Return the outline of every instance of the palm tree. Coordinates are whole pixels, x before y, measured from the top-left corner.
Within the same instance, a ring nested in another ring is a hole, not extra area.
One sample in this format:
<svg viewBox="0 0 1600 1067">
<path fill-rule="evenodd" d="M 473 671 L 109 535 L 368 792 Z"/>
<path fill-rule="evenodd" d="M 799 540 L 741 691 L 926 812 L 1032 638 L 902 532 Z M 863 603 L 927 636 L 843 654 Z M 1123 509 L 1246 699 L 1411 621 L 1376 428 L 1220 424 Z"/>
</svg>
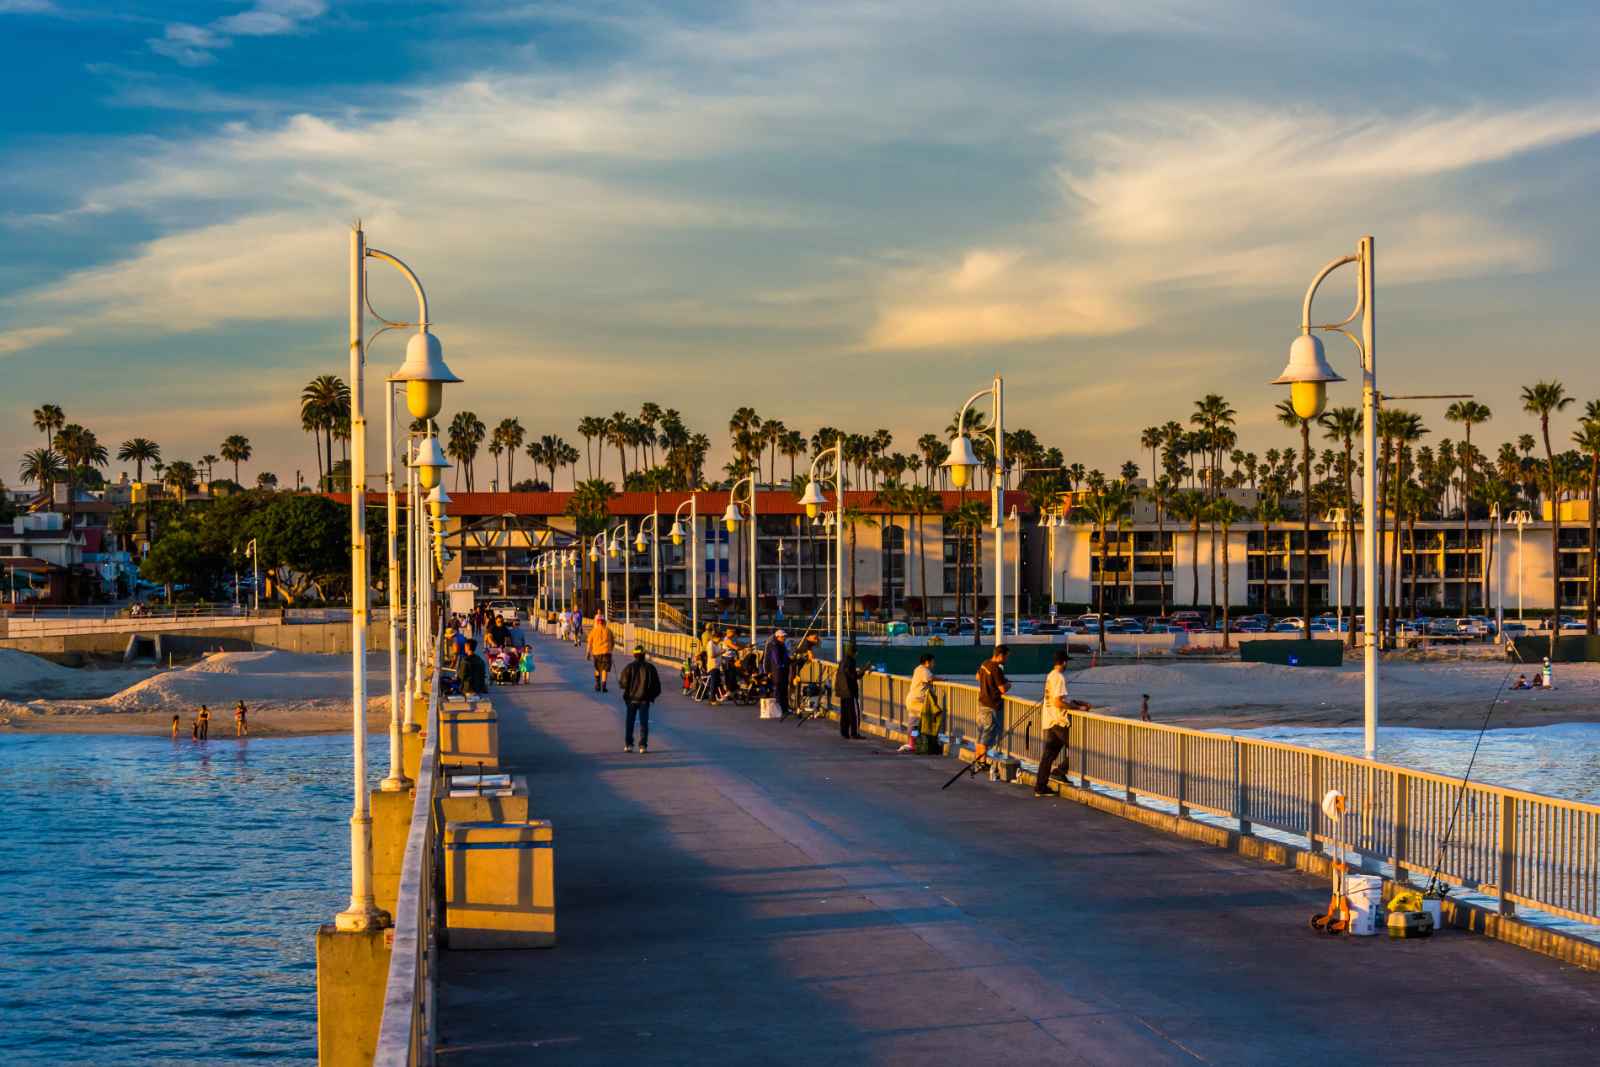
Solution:
<svg viewBox="0 0 1600 1067">
<path fill-rule="evenodd" d="M 1151 484 L 1153 485 L 1160 473 L 1157 462 L 1157 452 L 1165 444 L 1165 436 L 1162 427 L 1158 426 L 1144 428 L 1141 434 L 1140 441 L 1141 447 L 1149 450 L 1151 457 Z"/>
<path fill-rule="evenodd" d="M 53 486 L 65 476 L 65 470 L 60 457 L 54 450 L 47 448 L 31 449 L 24 453 L 19 468 L 19 477 L 22 481 L 35 483 L 46 499 L 53 498 Z"/>
<path fill-rule="evenodd" d="M 33 410 L 33 428 L 44 435 L 45 443 L 45 450 L 50 450 L 54 434 L 65 425 L 64 412 L 60 406 L 53 404 L 45 404 Z"/>
<path fill-rule="evenodd" d="M 576 447 L 563 441 L 561 445 L 561 450 L 558 460 L 558 466 L 566 466 L 571 468 L 571 480 L 575 490 L 577 485 L 577 463 L 581 456 Z M 556 488 L 552 483 L 551 489 Z"/>
<path fill-rule="evenodd" d="M 1128 510 L 1131 500 L 1127 487 L 1122 482 L 1113 482 L 1098 487 L 1088 496 L 1082 509 L 1074 511 L 1075 521 L 1086 521 L 1092 524 L 1098 536 L 1099 550 L 1099 563 L 1095 586 L 1095 610 L 1099 618 L 1099 648 L 1103 654 L 1106 649 L 1104 618 L 1105 610 L 1104 581 L 1107 568 L 1107 554 L 1106 545 L 1108 528 L 1119 529 L 1119 553 L 1120 549 L 1120 521 Z"/>
<path fill-rule="evenodd" d="M 1466 565 L 1468 544 L 1470 536 L 1470 512 L 1472 500 L 1472 486 L 1473 464 L 1471 442 L 1472 425 L 1485 422 L 1491 418 L 1492 412 L 1487 406 L 1474 400 L 1462 400 L 1451 403 L 1445 413 L 1446 420 L 1463 424 L 1465 444 L 1460 453 L 1462 468 L 1462 528 L 1463 568 L 1462 607 L 1464 612 L 1470 610 L 1470 584 L 1467 580 Z M 1487 544 L 1487 531 L 1480 540 L 1480 547 Z M 1487 574 L 1487 566 L 1485 561 L 1483 573 Z"/>
<path fill-rule="evenodd" d="M 1357 575 L 1353 565 L 1355 512 L 1353 492 L 1353 462 L 1354 440 L 1361 429 L 1362 415 L 1353 405 L 1330 409 L 1319 418 L 1327 439 L 1338 442 L 1342 449 L 1343 506 L 1344 528 L 1341 538 L 1341 566 L 1349 579 L 1349 596 L 1347 601 L 1350 606 L 1353 620 L 1356 600 Z M 1346 640 L 1350 649 L 1355 649 L 1356 631 L 1352 621 Z"/>
<path fill-rule="evenodd" d="M 1167 510 L 1173 518 L 1191 524 L 1191 565 L 1192 587 L 1191 606 L 1198 608 L 1198 563 L 1199 527 L 1204 511 L 1204 498 L 1194 490 L 1176 490 L 1169 495 L 1167 506 Z M 1174 590 L 1174 602 L 1177 594 Z"/>
<path fill-rule="evenodd" d="M 1600 516 L 1596 506 L 1600 504 L 1600 401 L 1592 400 L 1586 404 L 1584 416 L 1571 440 L 1589 459 L 1588 484 L 1587 494 L 1589 567 L 1586 600 L 1586 634 L 1592 637 L 1596 635 L 1597 615 L 1596 597 L 1600 590 L 1600 578 L 1597 574 L 1597 559 L 1600 555 L 1600 547 L 1597 543 L 1597 520 Z"/>
<path fill-rule="evenodd" d="M 1217 474 L 1222 452 L 1231 446 L 1236 436 L 1231 428 L 1235 424 L 1236 412 L 1224 398 L 1217 394 L 1209 394 L 1194 403 L 1195 410 L 1190 419 L 1191 424 L 1198 427 L 1194 443 L 1205 457 L 1210 473 L 1207 487 L 1209 499 L 1215 501 L 1221 491 Z M 1210 620 L 1215 624 L 1216 608 L 1216 544 L 1217 526 L 1214 520 L 1210 522 Z"/>
<path fill-rule="evenodd" d="M 856 582 L 856 551 L 857 543 L 856 528 L 858 524 L 873 527 L 879 525 L 875 518 L 858 507 L 847 503 L 841 510 L 840 519 L 849 529 L 849 597 L 850 605 L 846 614 L 848 626 L 847 634 L 853 636 L 855 619 L 857 611 Z M 754 536 L 753 528 L 748 535 Z"/>
<path fill-rule="evenodd" d="M 628 472 L 627 449 L 633 442 L 635 436 L 632 431 L 632 420 L 625 412 L 616 411 L 605 422 L 604 442 L 615 447 L 618 453 L 621 472 L 621 483 L 626 489 Z"/>
<path fill-rule="evenodd" d="M 585 451 L 588 475 L 591 480 L 603 475 L 603 447 L 599 469 L 596 468 L 593 444 L 594 440 L 604 438 L 606 419 L 594 416 L 585 416 L 579 420 L 578 431 L 585 441 Z"/>
<path fill-rule="evenodd" d="M 939 494 L 928 486 L 914 484 L 906 490 L 904 502 L 916 525 L 916 536 L 919 564 L 919 588 L 922 606 L 920 610 L 925 631 L 928 623 L 928 600 L 925 537 L 924 515 L 940 512 L 942 505 L 942 499 Z"/>
<path fill-rule="evenodd" d="M 749 454 L 752 448 L 757 446 L 762 420 L 753 408 L 746 406 L 738 408 L 729 418 L 728 429 L 734 448 L 738 465 L 741 472 L 749 472 Z"/>
<path fill-rule="evenodd" d="M 1232 525 L 1246 518 L 1248 514 L 1242 506 L 1225 497 L 1212 502 L 1210 509 L 1221 530 L 1223 542 L 1222 565 L 1222 614 L 1223 648 L 1231 648 L 1230 624 L 1231 620 L 1231 579 L 1230 562 L 1231 554 L 1228 543 Z"/>
<path fill-rule="evenodd" d="M 258 489 L 269 491 L 275 489 L 278 483 L 278 479 L 276 475 L 269 471 L 262 471 L 257 474 L 256 483 Z"/>
<path fill-rule="evenodd" d="M 1390 600 L 1397 619 L 1401 602 L 1401 533 L 1405 504 L 1404 494 L 1410 478 L 1408 466 L 1412 453 L 1412 446 L 1429 432 L 1423 424 L 1419 414 L 1399 409 L 1390 409 L 1384 413 L 1392 417 L 1391 436 L 1394 443 L 1395 470 L 1391 479 L 1392 497 L 1392 510 L 1395 522 L 1395 529 L 1391 547 L 1392 566 L 1389 574 Z M 1415 570 L 1415 559 L 1413 555 L 1411 562 L 1413 577 Z"/>
<path fill-rule="evenodd" d="M 326 446 L 326 465 L 319 452 L 319 481 L 331 481 L 333 467 L 332 452 L 333 438 L 342 420 L 347 419 L 350 396 L 349 386 L 335 375 L 320 375 L 307 384 L 302 391 L 301 398 L 302 429 L 313 434 L 323 433 Z"/>
<path fill-rule="evenodd" d="M 54 448 L 61 458 L 68 487 L 67 500 L 67 522 L 69 530 L 75 526 L 76 486 L 87 474 L 91 467 L 105 466 L 108 461 L 108 450 L 99 443 L 94 433 L 78 424 L 70 423 L 58 430 L 54 439 Z"/>
<path fill-rule="evenodd" d="M 220 457 L 214 454 L 206 454 L 201 457 L 201 463 L 206 467 L 206 478 L 208 483 L 214 480 L 214 465 Z"/>
<path fill-rule="evenodd" d="M 539 456 L 537 461 L 542 463 L 549 469 L 551 490 L 555 487 L 557 466 L 565 463 L 569 447 L 563 439 L 556 435 L 541 435 L 538 445 Z"/>
<path fill-rule="evenodd" d="M 465 467 L 467 491 L 474 491 L 475 482 L 473 464 L 487 433 L 486 425 L 472 411 L 461 411 L 454 416 L 447 432 L 446 452 L 452 458 L 460 461 L 460 465 Z M 457 474 L 457 484 L 459 487 L 462 472 L 458 467 Z"/>
<path fill-rule="evenodd" d="M 249 461 L 252 457 L 253 450 L 249 439 L 242 435 L 235 434 L 227 436 L 218 448 L 222 459 L 233 464 L 236 484 L 241 484 L 239 467 L 240 463 Z"/>
<path fill-rule="evenodd" d="M 1540 431 L 1546 454 L 1548 489 L 1551 511 L 1551 546 L 1553 593 L 1553 623 L 1550 636 L 1550 655 L 1554 659 L 1560 632 L 1561 596 L 1560 527 L 1561 520 L 1556 458 L 1552 448 L 1549 426 L 1551 415 L 1561 411 L 1573 403 L 1575 398 L 1566 395 L 1564 387 L 1559 381 L 1541 381 L 1530 387 L 1523 387 L 1521 391 L 1523 410 L 1538 417 L 1540 421 Z"/>
<path fill-rule="evenodd" d="M 159 461 L 161 457 L 160 445 L 150 440 L 141 437 L 137 437 L 123 442 L 117 454 L 117 459 L 124 462 L 131 461 L 136 463 L 136 481 L 143 482 L 143 468 L 145 463 Z"/>
<path fill-rule="evenodd" d="M 778 449 L 789 461 L 791 481 L 796 476 L 796 460 L 805 454 L 807 449 L 807 439 L 800 431 L 785 430 L 776 444 Z"/>
<path fill-rule="evenodd" d="M 174 493 L 182 504 L 186 499 L 187 490 L 195 483 L 197 471 L 194 466 L 186 461 L 179 460 L 167 465 L 164 474 L 164 482 Z"/>
<path fill-rule="evenodd" d="M 494 461 L 494 475 L 492 486 L 497 486 L 501 483 L 499 479 L 500 471 L 500 457 L 506 450 L 503 434 L 498 425 L 488 436 L 488 448 Z M 510 483 L 506 483 L 508 490 Z"/>
<path fill-rule="evenodd" d="M 580 539 L 580 549 L 586 547 L 586 541 L 607 528 L 609 517 L 609 502 L 616 492 L 614 484 L 604 479 L 589 479 L 577 485 L 568 502 L 566 512 L 575 519 L 575 531 Z M 579 551 L 586 570 L 586 610 L 593 610 L 595 591 L 598 587 L 587 551 Z"/>
</svg>

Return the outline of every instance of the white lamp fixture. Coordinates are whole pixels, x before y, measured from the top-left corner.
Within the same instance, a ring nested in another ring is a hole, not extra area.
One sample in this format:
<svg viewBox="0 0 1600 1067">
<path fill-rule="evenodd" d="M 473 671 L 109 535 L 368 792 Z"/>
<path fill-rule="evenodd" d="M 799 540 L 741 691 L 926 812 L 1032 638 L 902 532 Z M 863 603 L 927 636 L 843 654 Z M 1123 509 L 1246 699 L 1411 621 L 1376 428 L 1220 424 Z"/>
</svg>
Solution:
<svg viewBox="0 0 1600 1067">
<path fill-rule="evenodd" d="M 417 469 L 419 481 L 425 489 L 433 490 L 439 483 L 441 471 L 452 467 L 439 444 L 438 439 L 430 434 L 418 442 L 411 465 Z"/>
<path fill-rule="evenodd" d="M 941 465 L 948 470 L 953 485 L 958 489 L 963 488 L 968 484 L 972 472 L 980 464 L 970 439 L 963 434 L 951 439 L 949 450 L 949 454 Z"/>
<path fill-rule="evenodd" d="M 681 521 L 675 521 L 670 530 L 669 536 L 672 542 L 675 546 L 681 546 L 686 536 L 686 532 Z"/>
<path fill-rule="evenodd" d="M 742 514 L 738 506 L 730 501 L 726 508 L 722 520 L 725 527 L 729 532 L 735 531 L 742 520 Z"/>
<path fill-rule="evenodd" d="M 391 380 L 406 382 L 406 407 L 414 418 L 431 419 L 438 414 L 442 406 L 442 390 L 445 383 L 456 383 L 463 380 L 453 374 L 442 359 L 442 344 L 425 326 L 408 341 L 406 359 L 400 368 L 391 376 Z"/>
<path fill-rule="evenodd" d="M 827 502 L 826 498 L 817 482 L 813 480 L 808 480 L 806 488 L 799 501 L 805 508 L 806 514 L 809 518 L 815 519 L 821 509 Z"/>
<path fill-rule="evenodd" d="M 1288 384 L 1291 388 L 1291 403 L 1297 416 L 1308 421 L 1317 418 L 1324 409 L 1326 401 L 1326 384 L 1345 381 L 1327 362 L 1322 341 L 1313 334 L 1303 333 L 1292 341 L 1288 362 L 1283 373 L 1270 384 Z"/>
</svg>

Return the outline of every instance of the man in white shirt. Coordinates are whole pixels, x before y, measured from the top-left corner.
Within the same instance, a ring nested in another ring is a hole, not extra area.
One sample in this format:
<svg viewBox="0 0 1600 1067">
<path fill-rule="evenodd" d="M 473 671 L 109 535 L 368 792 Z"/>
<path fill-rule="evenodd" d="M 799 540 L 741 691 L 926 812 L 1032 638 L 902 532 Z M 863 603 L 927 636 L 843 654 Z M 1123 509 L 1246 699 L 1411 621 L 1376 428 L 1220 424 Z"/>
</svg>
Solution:
<svg viewBox="0 0 1600 1067">
<path fill-rule="evenodd" d="M 933 745 L 938 742 L 939 717 L 932 689 L 935 678 L 933 668 L 934 654 L 925 652 L 920 656 L 918 665 L 913 671 L 906 697 L 905 706 L 912 724 L 913 740 L 904 747 L 903 751 L 915 751 L 919 754 L 938 754 L 933 751 Z"/>
<path fill-rule="evenodd" d="M 1036 797 L 1055 795 L 1049 784 L 1052 768 L 1058 756 L 1068 745 L 1071 710 L 1088 711 L 1090 705 L 1069 698 L 1066 671 L 1068 653 L 1064 648 L 1056 651 L 1053 666 L 1046 679 L 1045 692 L 1041 713 L 1044 745 L 1033 792 Z"/>
</svg>

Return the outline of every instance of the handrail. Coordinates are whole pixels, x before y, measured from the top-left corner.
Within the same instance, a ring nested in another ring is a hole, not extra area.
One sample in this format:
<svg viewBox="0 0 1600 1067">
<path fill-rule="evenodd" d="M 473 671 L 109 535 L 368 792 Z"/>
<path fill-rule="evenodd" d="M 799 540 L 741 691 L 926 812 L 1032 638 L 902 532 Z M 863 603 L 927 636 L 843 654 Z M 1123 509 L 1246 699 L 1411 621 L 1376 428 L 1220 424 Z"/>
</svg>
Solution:
<svg viewBox="0 0 1600 1067">
<path fill-rule="evenodd" d="M 439 708 L 443 629 L 440 625 L 429 692 L 425 741 L 421 756 L 410 827 L 407 836 L 395 906 L 392 948 L 373 1067 L 409 1067 L 432 1062 L 433 1034 L 436 1013 L 433 921 L 436 903 L 433 898 L 433 855 L 436 847 L 435 790 L 438 779 Z"/>
<path fill-rule="evenodd" d="M 1236 820 L 1241 834 L 1250 835 L 1257 826 L 1303 837 L 1313 852 L 1335 838 L 1319 806 L 1324 791 L 1334 787 L 1345 793 L 1352 813 L 1343 843 L 1400 879 L 1415 871 L 1457 885 L 1497 898 L 1501 914 L 1511 914 L 1518 904 L 1588 924 L 1600 924 L 1600 805 L 1476 782 L 1463 785 L 1459 778 L 1289 743 L 1088 712 L 1073 712 L 1065 763 L 1090 783 L 1176 806 L 1180 815 L 1201 811 Z M 889 732 L 910 733 L 904 702 L 908 677 L 873 673 L 862 680 L 862 719 Z M 946 732 L 956 747 L 977 734 L 977 688 L 960 682 L 936 681 Z M 1007 696 L 1006 720 L 1018 728 L 1004 747 L 1032 773 L 1043 750 L 1041 731 L 1020 717 L 1036 702 Z M 687 636 L 636 628 L 634 636 L 651 654 L 680 660 L 690 654 L 694 642 Z"/>
</svg>

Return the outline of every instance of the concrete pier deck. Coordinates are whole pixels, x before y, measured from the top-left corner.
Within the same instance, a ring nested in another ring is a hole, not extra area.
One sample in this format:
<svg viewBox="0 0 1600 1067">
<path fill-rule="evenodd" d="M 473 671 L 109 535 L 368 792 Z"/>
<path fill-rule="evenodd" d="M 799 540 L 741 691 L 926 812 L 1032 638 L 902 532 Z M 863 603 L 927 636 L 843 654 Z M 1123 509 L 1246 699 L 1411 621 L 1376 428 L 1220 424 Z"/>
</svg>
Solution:
<svg viewBox="0 0 1600 1067">
<path fill-rule="evenodd" d="M 941 793 L 951 761 L 895 755 L 887 742 L 841 740 L 833 723 L 758 722 L 752 708 L 702 707 L 676 695 L 677 673 L 661 669 L 668 695 L 654 708 L 649 755 L 623 754 L 620 696 L 596 693 L 578 650 L 541 639 L 534 685 L 495 690 L 505 761 L 528 774 L 533 809 L 556 824 L 558 948 L 545 951 L 444 953 L 439 1061 L 446 1064 L 920 1064 L 1017 1062 L 1046 1064 L 1593 1063 L 1600 1038 L 1600 976 L 1461 931 L 1419 941 L 1326 938 L 1309 931 L 1306 918 L 1327 904 L 1324 884 L 1063 801 L 1033 799 L 1026 788 L 965 779 Z"/>
</svg>

